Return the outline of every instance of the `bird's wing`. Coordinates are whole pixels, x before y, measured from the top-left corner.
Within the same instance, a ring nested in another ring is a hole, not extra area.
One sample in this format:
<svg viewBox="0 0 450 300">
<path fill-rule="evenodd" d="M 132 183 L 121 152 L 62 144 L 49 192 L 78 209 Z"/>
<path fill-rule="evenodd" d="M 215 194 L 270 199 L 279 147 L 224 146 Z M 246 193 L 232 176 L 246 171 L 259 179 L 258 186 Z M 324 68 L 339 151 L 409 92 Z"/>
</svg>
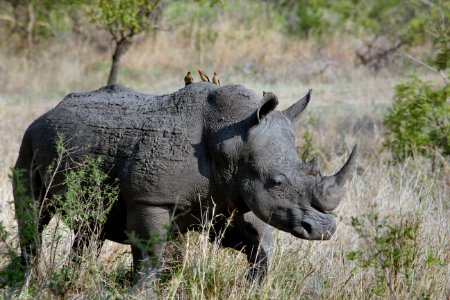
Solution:
<svg viewBox="0 0 450 300">
<path fill-rule="evenodd" d="M 206 76 L 207 82 L 211 82 L 210 81 L 209 77 L 205 74 L 204 73 L 205 78 Z"/>
</svg>

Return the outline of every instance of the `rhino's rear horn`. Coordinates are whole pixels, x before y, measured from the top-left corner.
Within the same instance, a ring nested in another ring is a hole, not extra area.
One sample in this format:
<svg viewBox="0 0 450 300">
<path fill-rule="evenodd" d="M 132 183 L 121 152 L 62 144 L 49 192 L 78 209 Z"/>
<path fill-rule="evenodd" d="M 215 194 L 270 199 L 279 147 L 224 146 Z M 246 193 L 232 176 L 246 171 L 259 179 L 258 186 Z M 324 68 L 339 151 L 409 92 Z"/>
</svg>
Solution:
<svg viewBox="0 0 450 300">
<path fill-rule="evenodd" d="M 287 116 L 291 121 L 291 122 L 295 122 L 296 121 L 307 106 L 310 100 L 312 92 L 311 88 L 306 95 L 288 108 L 284 111 Z"/>
<path fill-rule="evenodd" d="M 357 145 L 355 145 L 349 157 L 346 162 L 343 166 L 335 175 L 331 176 L 327 176 L 323 177 L 319 185 L 317 186 L 318 198 L 320 202 L 319 204 L 323 209 L 327 211 L 331 211 L 335 209 L 339 204 L 343 193 L 343 188 L 346 182 L 349 178 L 356 162 L 357 150 Z"/>
</svg>

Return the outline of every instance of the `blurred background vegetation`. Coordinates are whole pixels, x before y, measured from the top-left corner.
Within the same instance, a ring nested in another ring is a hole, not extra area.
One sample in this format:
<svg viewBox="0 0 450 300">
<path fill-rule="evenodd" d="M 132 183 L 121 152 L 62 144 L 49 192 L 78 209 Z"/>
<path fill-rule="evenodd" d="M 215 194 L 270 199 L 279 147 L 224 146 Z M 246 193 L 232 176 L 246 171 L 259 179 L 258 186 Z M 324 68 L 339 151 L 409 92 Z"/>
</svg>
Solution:
<svg viewBox="0 0 450 300">
<path fill-rule="evenodd" d="M 210 74 L 214 71 L 219 71 L 223 83 L 238 82 L 258 91 L 275 87 L 283 91 L 280 96 L 297 97 L 298 87 L 312 85 L 330 89 L 324 96 L 344 102 L 381 103 L 394 99 L 394 105 L 384 122 L 390 132 L 384 144 L 394 152 L 397 161 L 414 153 L 437 152 L 448 156 L 450 135 L 448 93 L 448 71 L 450 52 L 449 30 L 450 2 L 438 0 L 383 1 L 379 0 L 280 0 L 276 1 L 208 0 L 186 1 L 160 0 L 77 0 L 0 0 L 0 97 L 6 102 L 55 100 L 72 91 L 94 89 L 107 83 L 119 82 L 138 89 L 155 93 L 170 92 L 176 87 L 182 87 L 183 75 L 201 66 Z M 416 79 L 405 80 L 414 74 Z"/>
<path fill-rule="evenodd" d="M 265 66 L 273 68 L 268 61 L 275 61 L 279 68 L 286 68 L 289 64 L 305 58 L 321 61 L 322 65 L 315 70 L 302 71 L 313 76 L 323 72 L 329 67 L 344 63 L 364 66 L 375 71 L 385 69 L 398 70 L 400 61 L 406 56 L 399 55 L 406 51 L 412 56 L 430 65 L 439 60 L 441 70 L 446 68 L 445 62 L 448 58 L 448 20 L 450 8 L 448 1 L 409 0 L 405 1 L 358 0 L 344 0 L 340 1 L 320 0 L 239 1 L 211 0 L 184 1 L 162 0 L 97 0 L 93 1 L 13 0 L 0 0 L 0 30 L 2 51 L 4 55 L 22 56 L 30 60 L 40 60 L 43 53 L 57 45 L 76 48 L 89 44 L 96 54 L 106 54 L 97 60 L 98 67 L 107 72 L 108 56 L 114 55 L 118 61 L 133 44 L 143 43 L 149 39 L 155 48 L 166 46 L 158 44 L 157 35 L 171 35 L 170 47 L 178 50 L 184 61 L 193 64 L 212 65 L 225 69 L 237 68 L 241 71 L 264 77 L 270 77 Z M 266 56 L 267 50 L 259 57 L 248 56 L 248 61 L 239 60 L 222 62 L 224 58 L 217 46 L 226 47 L 234 56 L 241 55 L 239 49 L 234 48 L 235 43 L 242 44 L 251 52 L 260 47 L 267 48 L 279 47 L 277 55 Z M 310 49 L 292 49 L 294 57 L 283 56 L 292 43 L 300 40 L 311 42 Z M 348 51 L 344 57 L 330 55 L 331 43 L 336 47 L 345 47 Z M 159 55 L 154 49 L 147 49 L 147 56 Z M 280 78 L 298 80 L 297 73 Z M 225 44 L 219 44 L 219 40 L 225 40 Z M 441 53 L 437 59 L 436 52 Z"/>
</svg>

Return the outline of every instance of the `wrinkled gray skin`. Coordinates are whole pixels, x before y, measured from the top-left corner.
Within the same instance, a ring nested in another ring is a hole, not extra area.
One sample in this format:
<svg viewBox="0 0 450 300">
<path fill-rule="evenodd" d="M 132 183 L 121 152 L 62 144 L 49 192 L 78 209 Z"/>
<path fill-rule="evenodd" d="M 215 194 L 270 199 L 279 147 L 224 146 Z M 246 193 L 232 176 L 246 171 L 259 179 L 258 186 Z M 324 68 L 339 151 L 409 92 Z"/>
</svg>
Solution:
<svg viewBox="0 0 450 300">
<path fill-rule="evenodd" d="M 200 82 L 188 86 L 170 95 L 156 96 L 140 93 L 118 85 L 111 85 L 92 92 L 70 94 L 54 108 L 33 122 L 25 133 L 15 168 L 27 169 L 26 178 L 30 178 L 29 193 L 37 202 L 42 201 L 42 191 L 46 189 L 46 169 L 57 157 L 55 142 L 58 132 L 63 134 L 68 147 L 77 150 L 67 165 L 77 161 L 86 154 L 103 158 L 105 170 L 120 182 L 119 200 L 109 215 L 102 238 L 126 244 L 128 232 L 134 232 L 139 238 L 146 239 L 155 234 L 165 235 L 166 224 L 171 224 L 176 232 L 183 233 L 190 229 L 197 229 L 203 213 L 215 207 L 215 213 L 223 215 L 216 224 L 211 239 L 225 226 L 225 218 L 235 211 L 236 216 L 232 225 L 225 232 L 221 245 L 239 250 L 246 254 L 252 267 L 251 276 L 264 274 L 267 268 L 267 257 L 271 241 L 271 230 L 266 223 L 302 239 L 327 240 L 333 235 L 336 225 L 331 211 L 338 205 L 344 183 L 354 163 L 354 154 L 335 176 L 322 176 L 315 160 L 305 163 L 299 160 L 296 153 L 293 123 L 308 104 L 310 93 L 284 112 L 275 110 L 279 100 L 271 93 L 265 93 L 263 101 L 251 91 L 239 85 L 218 86 L 213 84 Z M 135 267 L 150 257 L 160 257 L 164 247 L 164 243 L 153 245 L 148 252 L 131 245 Z M 34 254 L 36 245 L 21 234 L 22 257 Z M 57 177 L 48 196 L 63 192 L 62 177 Z M 52 212 L 51 207 L 42 213 L 40 229 L 50 220 Z M 31 211 L 32 207 L 22 207 L 20 197 L 15 197 L 16 215 L 23 209 Z M 25 226 L 19 217 L 19 231 Z"/>
</svg>

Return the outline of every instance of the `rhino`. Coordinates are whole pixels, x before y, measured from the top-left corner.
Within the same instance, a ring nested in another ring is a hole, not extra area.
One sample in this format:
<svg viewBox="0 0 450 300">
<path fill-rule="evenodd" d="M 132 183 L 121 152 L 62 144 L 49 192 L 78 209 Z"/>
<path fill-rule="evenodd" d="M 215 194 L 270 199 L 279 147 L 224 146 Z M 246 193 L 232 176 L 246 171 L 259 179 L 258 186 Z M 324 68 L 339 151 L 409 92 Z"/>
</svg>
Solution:
<svg viewBox="0 0 450 300">
<path fill-rule="evenodd" d="M 69 94 L 55 107 L 34 121 L 24 134 L 15 168 L 24 170 L 24 178 L 28 178 L 26 193 L 36 204 L 24 204 L 23 198 L 15 192 L 15 202 L 22 256 L 25 260 L 36 254 L 36 239 L 27 238 L 24 232 L 27 225 L 20 215 L 37 207 L 43 200 L 43 190 L 47 190 L 47 197 L 64 193 L 64 176 L 56 177 L 51 186 L 47 186 L 48 168 L 58 155 L 55 144 L 56 139 L 62 134 L 70 148 L 78 149 L 77 154 L 102 158 L 104 169 L 112 179 L 118 179 L 120 191 L 118 201 L 114 204 L 103 227 L 101 238 L 120 243 L 129 243 L 131 232 L 141 239 L 148 239 L 154 235 L 164 236 L 168 223 L 174 232 L 181 233 L 199 229 L 199 221 L 205 211 L 213 211 L 222 217 L 216 219 L 210 238 L 214 241 L 221 232 L 220 245 L 242 251 L 248 258 L 251 277 L 265 275 L 272 239 L 271 226 L 305 240 L 329 240 L 337 228 L 332 212 L 338 205 L 343 194 L 345 182 L 351 174 L 355 163 L 356 145 L 345 164 L 334 176 L 322 176 L 316 159 L 306 162 L 299 161 L 296 151 L 296 137 L 293 125 L 309 103 L 311 92 L 283 111 L 275 110 L 279 102 L 275 94 L 265 92 L 262 100 L 252 91 L 240 85 L 217 86 L 211 83 L 198 82 L 187 86 L 171 94 L 158 96 L 141 93 L 117 84 L 107 86 L 94 91 Z M 152 244 L 148 250 L 131 243 L 134 270 L 142 270 L 145 261 L 161 257 L 166 242 Z M 39 234 L 52 217 L 52 210 L 44 208 L 38 221 Z M 233 222 L 223 231 L 231 214 Z"/>
</svg>

